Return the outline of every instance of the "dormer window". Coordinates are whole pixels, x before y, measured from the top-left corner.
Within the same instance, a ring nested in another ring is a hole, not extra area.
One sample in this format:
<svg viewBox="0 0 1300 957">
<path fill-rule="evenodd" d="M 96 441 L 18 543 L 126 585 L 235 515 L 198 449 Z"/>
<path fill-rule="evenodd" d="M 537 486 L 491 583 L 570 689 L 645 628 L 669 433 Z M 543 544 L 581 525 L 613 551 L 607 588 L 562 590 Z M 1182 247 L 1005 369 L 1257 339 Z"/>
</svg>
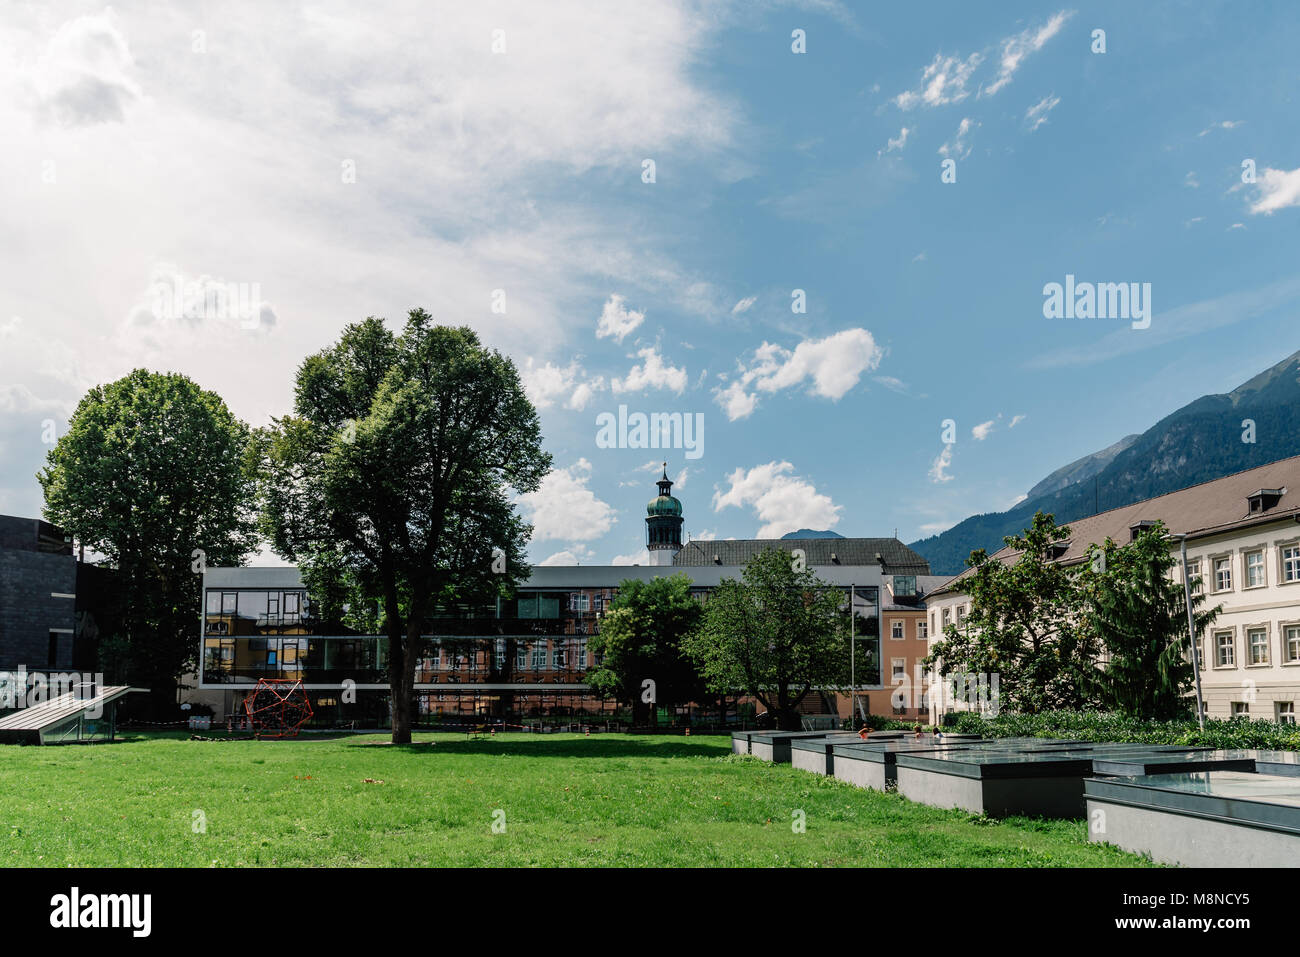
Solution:
<svg viewBox="0 0 1300 957">
<path fill-rule="evenodd" d="M 1129 527 L 1130 535 L 1130 541 L 1135 540 L 1140 534 L 1153 528 L 1158 523 L 1154 520 L 1140 520 Z"/>
<path fill-rule="evenodd" d="M 1261 514 L 1275 507 L 1286 489 L 1261 489 L 1251 493 L 1248 497 L 1249 514 Z"/>
<path fill-rule="evenodd" d="M 1071 543 L 1067 540 L 1048 544 L 1046 548 L 1046 558 L 1049 560 L 1055 560 L 1061 558 L 1068 550 Z"/>
</svg>

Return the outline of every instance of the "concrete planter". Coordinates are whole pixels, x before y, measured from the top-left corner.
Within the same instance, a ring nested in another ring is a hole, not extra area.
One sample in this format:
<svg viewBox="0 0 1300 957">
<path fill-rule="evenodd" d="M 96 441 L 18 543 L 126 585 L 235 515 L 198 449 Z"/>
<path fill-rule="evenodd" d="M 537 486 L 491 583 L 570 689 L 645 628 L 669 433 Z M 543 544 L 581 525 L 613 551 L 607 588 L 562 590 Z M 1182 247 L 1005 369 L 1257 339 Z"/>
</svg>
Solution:
<svg viewBox="0 0 1300 957">
<path fill-rule="evenodd" d="M 1110 843 L 1128 851 L 1147 854 L 1159 862 L 1192 867 L 1300 867 L 1300 781 L 1297 777 L 1213 770 L 1200 772 L 1121 778 L 1093 778 L 1084 782 L 1090 841 Z"/>
</svg>

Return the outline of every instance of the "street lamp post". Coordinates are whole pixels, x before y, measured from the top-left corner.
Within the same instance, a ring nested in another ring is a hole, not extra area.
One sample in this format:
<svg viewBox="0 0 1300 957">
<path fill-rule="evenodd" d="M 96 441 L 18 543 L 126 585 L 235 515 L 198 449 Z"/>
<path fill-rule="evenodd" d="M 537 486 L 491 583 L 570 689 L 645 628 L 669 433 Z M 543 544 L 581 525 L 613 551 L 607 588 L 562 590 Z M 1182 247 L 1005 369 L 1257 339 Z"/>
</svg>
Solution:
<svg viewBox="0 0 1300 957">
<path fill-rule="evenodd" d="M 1181 550 L 1181 559 L 1185 591 L 1185 599 L 1188 622 L 1188 630 L 1192 653 L 1195 684 L 1196 704 L 1199 729 L 1204 731 L 1204 712 L 1200 668 L 1200 657 L 1195 630 L 1185 532 L 1176 536 L 1180 540 Z"/>
<path fill-rule="evenodd" d="M 850 649 L 851 655 L 851 699 L 850 728 L 856 721 L 856 689 L 855 666 L 855 647 L 856 643 L 855 630 L 856 609 L 855 584 L 850 585 L 850 611 L 851 633 Z"/>
</svg>

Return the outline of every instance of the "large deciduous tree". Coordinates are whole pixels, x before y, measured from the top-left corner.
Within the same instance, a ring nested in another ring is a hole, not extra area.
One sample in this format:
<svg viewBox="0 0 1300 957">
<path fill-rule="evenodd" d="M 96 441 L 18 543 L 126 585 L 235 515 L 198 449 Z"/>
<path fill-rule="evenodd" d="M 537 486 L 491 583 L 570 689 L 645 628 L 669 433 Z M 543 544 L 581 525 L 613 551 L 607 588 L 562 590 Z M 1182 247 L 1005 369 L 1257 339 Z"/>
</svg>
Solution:
<svg viewBox="0 0 1300 957">
<path fill-rule="evenodd" d="M 988 683 L 997 675 L 998 707 L 1024 713 L 1084 707 L 1094 703 L 1092 680 L 1098 649 L 1093 631 L 1082 621 L 1082 596 L 1073 570 L 1058 563 L 1056 544 L 1069 540 L 1070 528 L 1056 525 L 1053 516 L 1039 511 L 1023 534 L 1005 537 L 1004 543 L 1019 554 L 1013 562 L 990 557 L 983 549 L 975 550 L 966 563 L 974 571 L 961 582 L 971 601 L 970 612 L 960 624 L 949 624 L 930 650 L 926 664 L 938 664 L 941 675 L 987 676 Z"/>
<path fill-rule="evenodd" d="M 124 653 L 127 679 L 150 687 L 159 706 L 174 702 L 177 680 L 196 665 L 198 646 L 195 623 L 200 603 L 201 577 L 194 571 L 196 564 L 239 564 L 256 545 L 255 473 L 248 427 L 232 415 L 221 398 L 182 375 L 136 370 L 121 380 L 89 390 L 38 475 L 45 497 L 44 517 L 69 532 L 80 544 L 103 555 L 118 572 L 119 615 L 126 635 L 108 637 L 109 643 Z"/>
<path fill-rule="evenodd" d="M 696 661 L 710 687 L 721 694 L 741 689 L 763 704 L 784 730 L 796 730 L 801 726 L 797 706 L 813 688 L 845 685 L 848 677 L 848 637 L 841 626 L 846 596 L 838 589 L 820 580 L 811 569 L 796 565 L 787 551 L 771 548 L 758 552 L 746 563 L 740 580 L 725 578 L 707 600 L 702 626 L 682 643 L 687 653 Z"/>
<path fill-rule="evenodd" d="M 1087 600 L 1086 622 L 1105 651 L 1105 660 L 1095 679 L 1102 707 L 1142 720 L 1167 720 L 1186 716 L 1193 678 L 1185 587 L 1170 574 L 1175 563 L 1163 523 L 1158 522 L 1121 547 L 1110 539 L 1094 550 L 1094 560 L 1081 572 L 1080 583 Z M 1205 596 L 1193 590 L 1192 601 L 1193 620 L 1199 648 L 1207 628 L 1216 620 L 1223 606 L 1205 610 Z"/>
<path fill-rule="evenodd" d="M 508 593 L 529 571 L 522 557 L 531 528 L 516 515 L 509 494 L 535 491 L 550 467 L 551 457 L 542 451 L 539 418 L 524 392 L 515 365 L 497 351 L 484 348 L 471 328 L 434 325 L 427 311 L 415 309 L 399 336 L 373 317 L 347 327 L 337 343 L 305 360 L 297 372 L 294 414 L 276 421 L 266 437 L 264 456 L 266 529 L 279 553 L 307 567 L 309 576 L 345 583 L 360 595 L 377 597 L 389 651 L 393 743 L 409 743 L 414 705 L 414 668 L 423 650 L 424 621 L 439 610 L 474 604 Z"/>
<path fill-rule="evenodd" d="M 600 657 L 602 663 L 587 673 L 585 681 L 596 691 L 632 706 L 633 725 L 653 724 L 656 706 L 671 708 L 704 697 L 706 689 L 692 661 L 683 653 L 682 646 L 698 627 L 704 611 L 698 600 L 691 595 L 691 580 L 682 573 L 645 581 L 629 579 L 621 583 L 615 600 L 601 620 L 598 634 L 589 639 L 589 648 Z"/>
</svg>

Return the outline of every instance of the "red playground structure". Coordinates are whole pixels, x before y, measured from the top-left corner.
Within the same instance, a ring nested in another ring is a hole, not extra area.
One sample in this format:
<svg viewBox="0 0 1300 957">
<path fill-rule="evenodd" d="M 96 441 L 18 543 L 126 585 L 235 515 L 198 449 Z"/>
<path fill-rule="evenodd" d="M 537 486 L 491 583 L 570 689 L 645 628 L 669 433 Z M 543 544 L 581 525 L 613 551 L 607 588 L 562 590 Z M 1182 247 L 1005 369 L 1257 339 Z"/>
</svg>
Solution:
<svg viewBox="0 0 1300 957">
<path fill-rule="evenodd" d="M 297 736 L 301 727 L 312 717 L 313 713 L 308 696 L 300 680 L 282 679 L 259 679 L 255 688 L 244 700 L 244 708 L 256 737 L 280 738 Z"/>
</svg>

